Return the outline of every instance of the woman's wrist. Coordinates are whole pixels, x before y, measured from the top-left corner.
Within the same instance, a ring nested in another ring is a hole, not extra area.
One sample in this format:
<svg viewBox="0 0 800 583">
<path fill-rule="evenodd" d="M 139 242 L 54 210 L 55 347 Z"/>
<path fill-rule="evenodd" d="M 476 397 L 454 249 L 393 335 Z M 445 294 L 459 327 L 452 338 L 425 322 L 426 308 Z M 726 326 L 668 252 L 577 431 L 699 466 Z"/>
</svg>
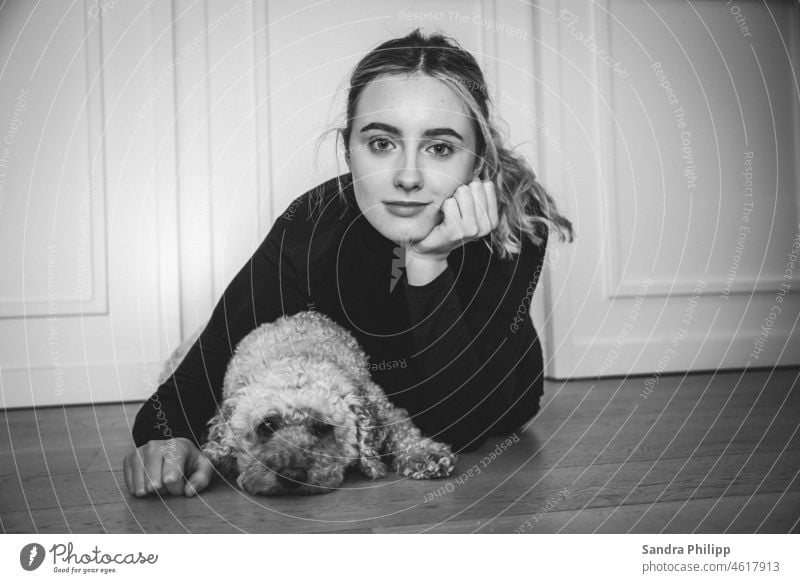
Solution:
<svg viewBox="0 0 800 583">
<path fill-rule="evenodd" d="M 407 248 L 405 256 L 406 277 L 409 285 L 416 286 L 422 286 L 428 284 L 441 274 L 448 267 L 447 258 L 448 254 L 419 254 Z"/>
</svg>

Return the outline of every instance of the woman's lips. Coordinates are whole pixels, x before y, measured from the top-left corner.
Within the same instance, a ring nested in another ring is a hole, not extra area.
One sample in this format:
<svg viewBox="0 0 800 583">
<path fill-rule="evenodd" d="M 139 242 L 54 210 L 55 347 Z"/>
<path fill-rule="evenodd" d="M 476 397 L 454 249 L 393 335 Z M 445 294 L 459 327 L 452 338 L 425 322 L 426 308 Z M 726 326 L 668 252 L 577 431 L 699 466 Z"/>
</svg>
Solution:
<svg viewBox="0 0 800 583">
<path fill-rule="evenodd" d="M 411 217 L 421 213 L 429 203 L 390 202 L 384 202 L 385 206 L 390 213 L 396 216 L 403 217 Z"/>
</svg>

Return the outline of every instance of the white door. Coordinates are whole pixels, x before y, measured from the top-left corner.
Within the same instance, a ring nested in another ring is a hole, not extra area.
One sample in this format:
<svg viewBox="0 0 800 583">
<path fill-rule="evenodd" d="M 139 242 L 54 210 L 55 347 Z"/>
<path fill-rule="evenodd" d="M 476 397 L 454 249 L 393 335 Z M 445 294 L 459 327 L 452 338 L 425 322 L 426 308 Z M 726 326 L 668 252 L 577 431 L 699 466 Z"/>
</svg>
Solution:
<svg viewBox="0 0 800 583">
<path fill-rule="evenodd" d="M 577 220 L 578 237 L 574 245 L 561 246 L 557 264 L 543 276 L 548 283 L 547 349 L 551 375 L 560 378 L 647 374 L 644 391 L 652 389 L 665 372 L 800 364 L 796 275 L 800 228 L 798 221 L 799 73 L 800 8 L 796 2 L 642 2 L 635 0 L 592 2 L 565 0 L 542 2 L 538 8 L 542 73 L 537 88 L 544 126 L 561 141 L 557 144 L 542 142 L 543 174 Z"/>
<path fill-rule="evenodd" d="M 114 18 L 103 19 L 97 3 L 9 0 L 0 7 L 0 272 L 0 407 L 10 407 L 145 399 L 153 389 L 154 371 L 170 346 L 179 339 L 179 316 L 174 195 L 170 197 L 173 160 L 170 147 L 159 150 L 165 133 L 150 120 L 145 122 L 135 114 L 153 87 L 153 56 L 161 50 L 150 16 L 170 21 L 169 4 L 152 7 L 153 14 L 140 15 L 136 3 L 107 3 Z"/>
</svg>

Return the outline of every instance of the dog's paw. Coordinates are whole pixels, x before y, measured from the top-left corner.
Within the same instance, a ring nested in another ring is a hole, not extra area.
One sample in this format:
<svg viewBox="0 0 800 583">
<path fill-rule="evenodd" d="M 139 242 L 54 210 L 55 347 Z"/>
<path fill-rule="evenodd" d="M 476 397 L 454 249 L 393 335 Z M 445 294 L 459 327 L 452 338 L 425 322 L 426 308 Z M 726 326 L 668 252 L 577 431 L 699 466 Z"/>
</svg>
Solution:
<svg viewBox="0 0 800 583">
<path fill-rule="evenodd" d="M 371 480 L 380 479 L 385 477 L 387 473 L 387 469 L 386 464 L 381 461 L 380 458 L 374 457 L 364 457 L 359 460 L 358 467 L 362 474 L 363 474 Z"/>
<path fill-rule="evenodd" d="M 415 479 L 435 479 L 449 476 L 453 471 L 457 458 L 448 445 L 437 442 L 430 441 L 424 444 L 420 444 L 400 453 L 395 456 L 394 465 L 395 470 L 403 476 Z"/>
</svg>

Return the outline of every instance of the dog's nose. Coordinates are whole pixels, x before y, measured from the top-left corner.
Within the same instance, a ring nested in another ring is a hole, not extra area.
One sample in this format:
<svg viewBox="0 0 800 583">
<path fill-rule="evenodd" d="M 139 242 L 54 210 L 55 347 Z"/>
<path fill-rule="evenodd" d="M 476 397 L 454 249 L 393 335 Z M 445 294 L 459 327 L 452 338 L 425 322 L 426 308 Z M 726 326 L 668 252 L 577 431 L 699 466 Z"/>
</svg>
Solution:
<svg viewBox="0 0 800 583">
<path fill-rule="evenodd" d="M 304 485 L 307 479 L 307 471 L 302 468 L 293 468 L 291 469 L 287 469 L 277 472 L 277 480 L 284 488 L 293 489 Z"/>
</svg>

